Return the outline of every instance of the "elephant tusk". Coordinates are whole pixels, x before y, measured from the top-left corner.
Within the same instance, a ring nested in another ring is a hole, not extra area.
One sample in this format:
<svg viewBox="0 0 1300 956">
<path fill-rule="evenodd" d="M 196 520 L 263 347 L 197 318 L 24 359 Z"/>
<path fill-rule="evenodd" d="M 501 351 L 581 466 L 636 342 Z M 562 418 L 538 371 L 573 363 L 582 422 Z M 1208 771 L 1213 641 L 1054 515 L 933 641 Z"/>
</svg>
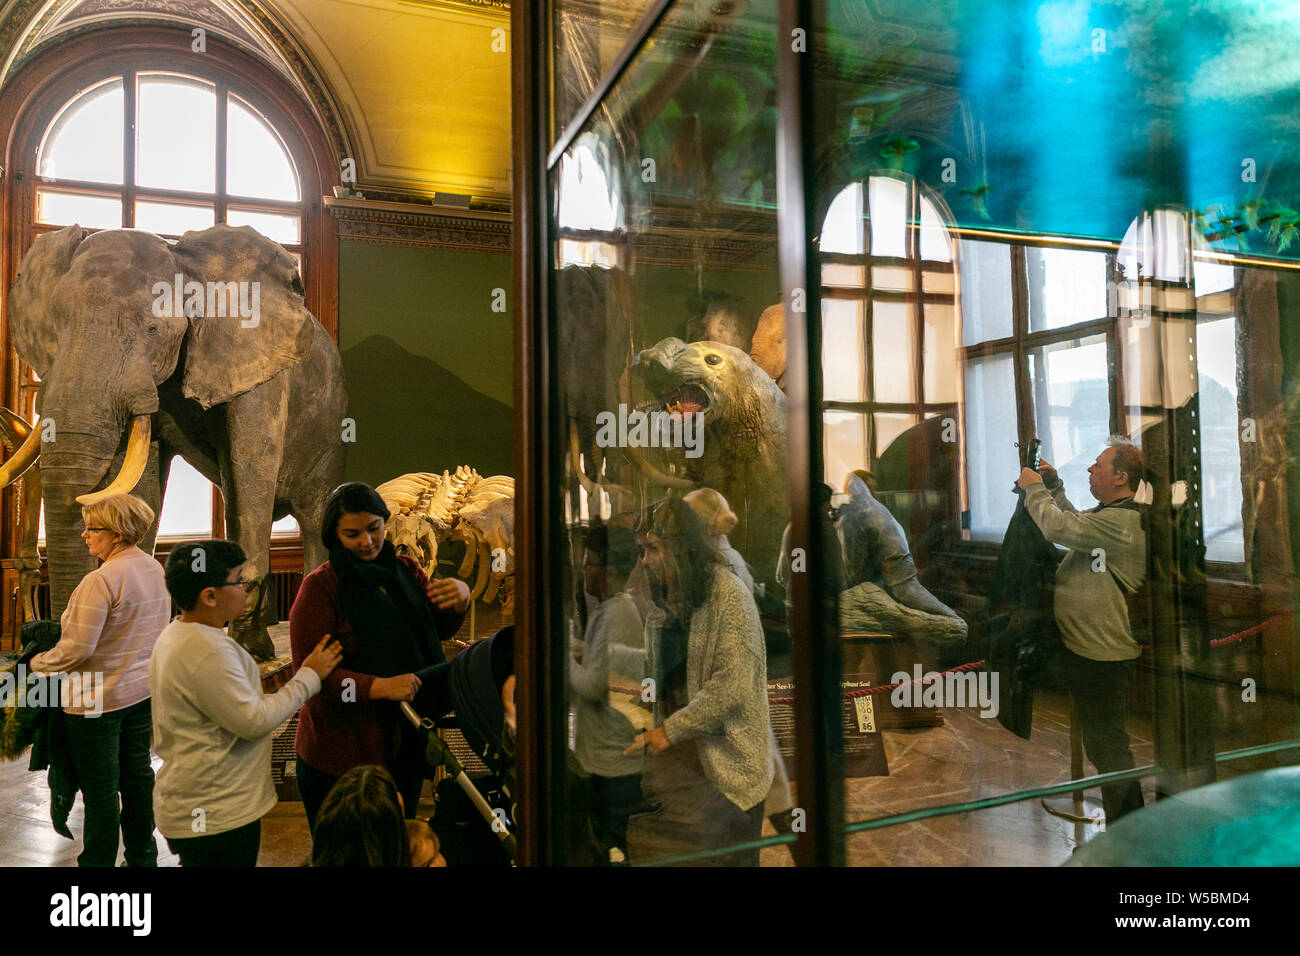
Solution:
<svg viewBox="0 0 1300 956">
<path fill-rule="evenodd" d="M 23 444 L 33 429 L 25 420 L 6 407 L 0 405 L 0 441 L 11 454 Z"/>
<path fill-rule="evenodd" d="M 41 433 L 5 407 L 3 413 L 4 424 L 0 426 L 6 433 L 6 438 L 10 439 L 8 434 L 11 430 L 15 439 L 21 435 L 22 442 L 15 452 L 0 467 L 0 488 L 7 487 L 24 474 L 39 458 L 41 450 Z"/>
<path fill-rule="evenodd" d="M 151 430 L 151 417 L 147 415 L 138 415 L 133 420 L 122 468 L 112 483 L 102 490 L 78 496 L 75 501 L 84 507 L 95 504 L 112 495 L 129 493 L 133 490 L 143 474 L 149 457 Z"/>
</svg>

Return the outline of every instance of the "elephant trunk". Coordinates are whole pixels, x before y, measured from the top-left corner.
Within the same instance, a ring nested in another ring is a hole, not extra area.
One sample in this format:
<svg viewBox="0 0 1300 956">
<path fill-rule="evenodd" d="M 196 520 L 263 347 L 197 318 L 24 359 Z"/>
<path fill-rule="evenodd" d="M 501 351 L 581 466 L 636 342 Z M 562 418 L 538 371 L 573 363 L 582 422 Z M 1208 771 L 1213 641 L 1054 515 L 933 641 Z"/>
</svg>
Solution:
<svg viewBox="0 0 1300 956">
<path fill-rule="evenodd" d="M 131 430 L 121 474 L 104 492 L 130 492 L 138 481 L 148 456 L 151 412 L 157 410 L 157 397 L 146 367 L 138 360 L 121 363 L 111 371 L 112 388 L 98 393 L 79 380 L 74 370 L 86 366 L 90 352 L 111 355 L 109 343 L 88 337 L 64 341 L 54 366 L 42 382 L 37 404 L 43 418 L 38 432 L 42 440 L 40 462 L 46 521 L 46 551 L 50 576 L 52 608 L 57 616 L 82 578 L 97 566 L 81 538 L 81 507 L 104 496 L 95 492 L 108 473 L 121 447 L 124 429 L 130 422 Z"/>
<path fill-rule="evenodd" d="M 72 592 L 86 574 L 94 570 L 98 562 L 89 552 L 81 537 L 82 523 L 81 507 L 75 500 L 77 494 L 98 484 L 106 472 L 111 459 L 106 458 L 95 462 L 75 466 L 42 464 L 42 476 L 45 510 L 46 546 L 51 592 L 51 609 L 55 618 L 61 615 Z"/>
</svg>

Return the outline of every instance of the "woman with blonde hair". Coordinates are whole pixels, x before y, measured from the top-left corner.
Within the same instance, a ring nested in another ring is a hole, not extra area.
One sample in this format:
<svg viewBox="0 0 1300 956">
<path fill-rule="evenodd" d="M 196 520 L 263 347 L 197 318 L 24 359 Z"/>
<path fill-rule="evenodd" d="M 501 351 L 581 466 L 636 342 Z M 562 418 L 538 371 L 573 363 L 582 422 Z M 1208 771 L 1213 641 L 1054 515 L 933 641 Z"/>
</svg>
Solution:
<svg viewBox="0 0 1300 956">
<path fill-rule="evenodd" d="M 90 553 L 102 562 L 99 568 L 84 577 L 70 597 L 61 619 L 61 637 L 54 648 L 31 659 L 31 671 L 46 673 L 79 673 L 79 695 L 63 695 L 68 750 L 85 806 L 83 849 L 77 860 L 80 866 L 116 866 L 120 828 L 128 866 L 156 866 L 152 800 L 154 776 L 150 763 L 151 727 L 149 664 L 155 642 L 170 618 L 171 604 L 160 563 L 137 546 L 154 522 L 155 512 L 144 500 L 120 493 L 83 507 L 83 538 Z"/>
<path fill-rule="evenodd" d="M 705 526 L 721 563 L 739 578 L 749 592 L 754 592 L 754 580 L 743 557 L 729 542 L 727 535 L 738 524 L 738 518 L 723 495 L 712 488 L 702 487 L 687 493 L 683 499 Z"/>
</svg>

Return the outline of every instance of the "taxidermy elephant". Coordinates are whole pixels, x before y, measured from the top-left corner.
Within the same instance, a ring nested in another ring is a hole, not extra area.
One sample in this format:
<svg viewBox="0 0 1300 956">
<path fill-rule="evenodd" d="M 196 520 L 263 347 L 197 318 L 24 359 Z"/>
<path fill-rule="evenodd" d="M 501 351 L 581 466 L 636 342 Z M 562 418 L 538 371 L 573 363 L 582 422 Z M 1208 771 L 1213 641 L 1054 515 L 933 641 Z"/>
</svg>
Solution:
<svg viewBox="0 0 1300 956">
<path fill-rule="evenodd" d="M 291 512 L 299 522 L 308 572 L 326 559 L 318 532 L 327 495 L 341 482 L 344 460 L 341 427 L 347 409 L 341 362 L 335 342 L 306 308 L 295 260 L 280 246 L 250 228 L 222 226 L 186 234 L 174 245 L 143 231 L 114 229 L 94 234 L 74 226 L 38 238 L 23 261 L 7 302 L 10 328 L 17 351 L 41 378 L 38 406 L 42 423 L 0 469 L 0 483 L 9 484 L 40 457 L 53 610 L 60 614 L 76 584 L 97 563 L 82 544 L 80 506 L 112 493 L 133 491 L 159 510 L 172 456 L 178 454 L 223 490 L 227 537 L 240 543 L 250 559 L 244 575 L 259 582 L 230 631 L 259 661 L 274 656 L 265 626 L 278 620 L 269 573 L 270 525 Z"/>
</svg>

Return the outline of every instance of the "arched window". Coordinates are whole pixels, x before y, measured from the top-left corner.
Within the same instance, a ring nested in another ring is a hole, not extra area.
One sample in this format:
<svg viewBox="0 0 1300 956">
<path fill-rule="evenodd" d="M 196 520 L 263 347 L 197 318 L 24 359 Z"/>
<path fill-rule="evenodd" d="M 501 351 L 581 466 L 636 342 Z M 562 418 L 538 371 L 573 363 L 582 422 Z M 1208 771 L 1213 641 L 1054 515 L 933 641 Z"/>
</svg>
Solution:
<svg viewBox="0 0 1300 956">
<path fill-rule="evenodd" d="M 302 265 L 302 188 L 296 165 L 279 133 L 253 107 L 226 86 L 195 76 L 164 72 L 126 70 L 77 95 L 57 112 L 42 138 L 38 151 L 33 236 L 75 223 L 91 229 L 138 228 L 171 239 L 218 224 L 248 225 L 283 245 Z M 206 537 L 214 534 L 213 486 L 182 458 L 174 457 L 159 523 L 159 537 Z M 292 516 L 277 521 L 272 533 L 295 535 L 299 532 Z"/>
<path fill-rule="evenodd" d="M 824 439 L 827 482 L 840 489 L 849 470 L 871 468 L 897 437 L 926 418 L 954 414 L 959 397 L 957 363 L 960 334 L 955 298 L 952 241 L 938 207 L 910 176 L 874 174 L 864 181 L 849 183 L 831 202 L 823 223 L 819 243 L 822 265 Z"/>
<path fill-rule="evenodd" d="M 610 183 L 605 172 L 616 168 L 610 160 L 608 146 L 592 134 L 585 134 L 573 149 L 561 159 L 561 183 L 556 220 L 559 232 L 559 260 L 562 266 L 576 265 L 612 268 L 619 263 L 618 248 L 612 240 L 624 227 L 624 210 L 617 179 Z"/>
<path fill-rule="evenodd" d="M 7 287 L 25 251 L 38 235 L 75 222 L 89 229 L 140 228 L 170 238 L 219 223 L 250 226 L 283 245 L 299 262 L 309 308 L 331 334 L 337 334 L 337 247 L 335 226 L 319 198 L 337 176 L 337 156 L 317 115 L 285 77 L 261 61 L 213 37 L 204 56 L 194 56 L 174 28 L 109 28 L 69 40 L 38 55 L 0 93 L 0 128 L 11 135 L 4 163 L 15 174 L 5 180 Z M 205 478 L 179 458 L 173 460 L 160 523 L 161 537 L 224 534 L 220 495 Z M 36 416 L 36 378 L 6 343 L 7 403 L 30 421 Z M 274 526 L 283 541 L 297 536 L 296 523 L 289 517 Z M 5 508 L 8 528 L 16 527 L 18 502 L 9 497 Z"/>
</svg>

